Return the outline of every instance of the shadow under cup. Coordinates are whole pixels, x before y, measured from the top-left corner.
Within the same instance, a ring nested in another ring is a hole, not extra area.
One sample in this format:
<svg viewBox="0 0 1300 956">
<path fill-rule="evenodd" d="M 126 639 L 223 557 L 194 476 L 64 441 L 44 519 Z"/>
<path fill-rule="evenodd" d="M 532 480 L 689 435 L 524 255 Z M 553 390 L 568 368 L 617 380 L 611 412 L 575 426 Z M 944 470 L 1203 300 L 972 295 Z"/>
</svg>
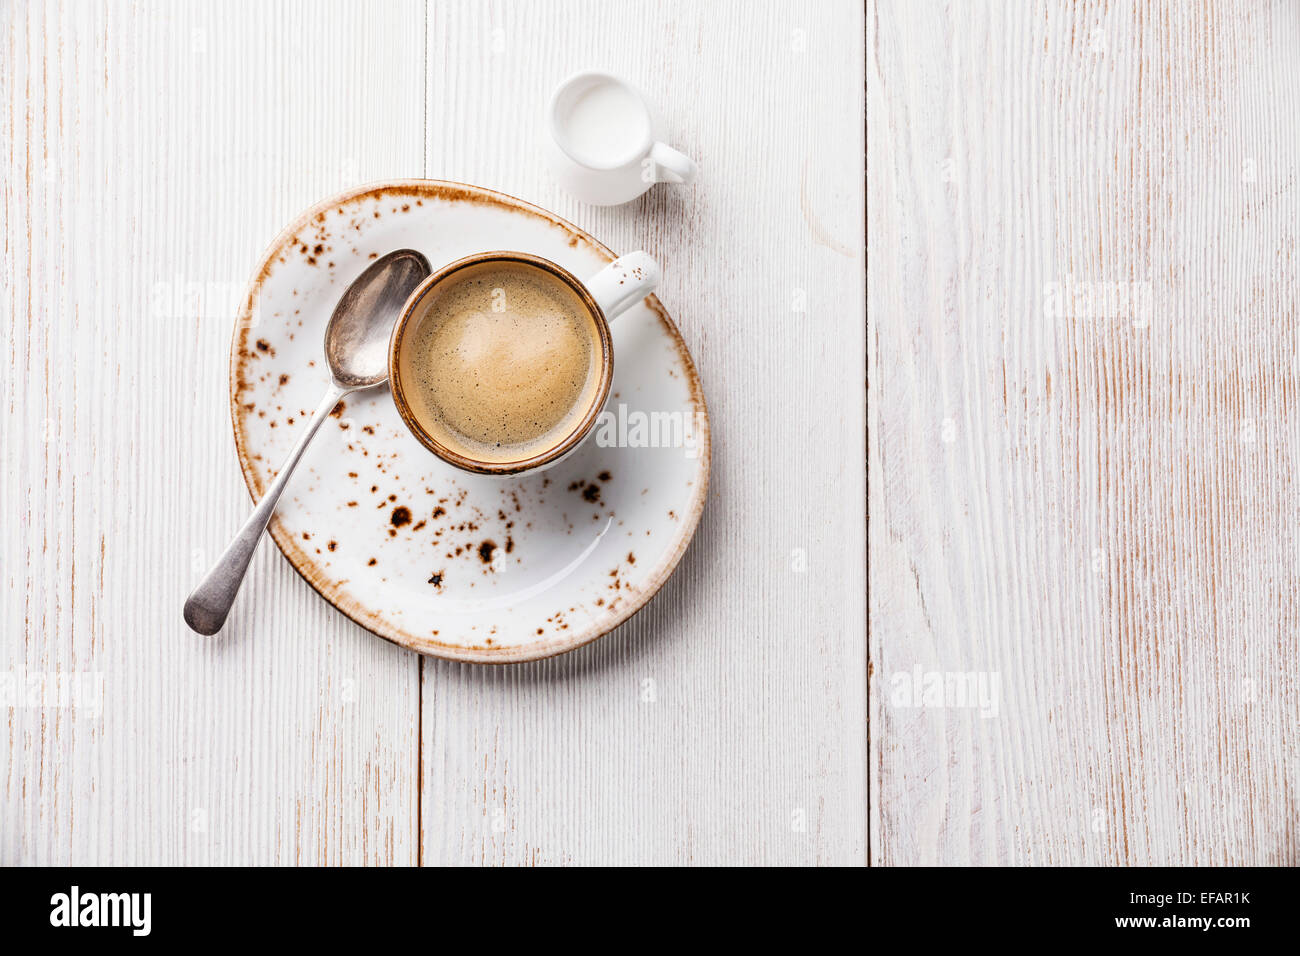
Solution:
<svg viewBox="0 0 1300 956">
<path fill-rule="evenodd" d="M 477 474 L 510 476 L 552 465 L 575 449 L 590 432 L 609 394 L 613 369 L 612 341 L 606 317 L 586 286 L 568 271 L 544 258 L 522 253 L 491 252 L 467 257 L 444 267 L 422 283 L 407 302 L 391 334 L 389 360 L 390 386 L 400 416 L 421 444 L 452 465 Z"/>
</svg>

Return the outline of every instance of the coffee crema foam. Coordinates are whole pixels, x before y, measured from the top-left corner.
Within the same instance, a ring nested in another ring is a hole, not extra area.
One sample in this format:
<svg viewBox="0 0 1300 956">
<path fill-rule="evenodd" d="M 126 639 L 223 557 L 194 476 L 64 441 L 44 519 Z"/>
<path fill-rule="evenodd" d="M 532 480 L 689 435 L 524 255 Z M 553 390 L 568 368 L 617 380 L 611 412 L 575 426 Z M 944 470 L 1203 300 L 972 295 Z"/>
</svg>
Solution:
<svg viewBox="0 0 1300 956">
<path fill-rule="evenodd" d="M 526 460 L 558 446 L 576 429 L 598 395 L 602 365 L 600 332 L 583 299 L 564 280 L 541 268 L 525 264 L 489 262 L 463 267 L 438 284 L 419 305 L 401 355 L 402 390 L 414 416 L 440 445 L 467 458 L 490 463 L 508 463 Z"/>
</svg>

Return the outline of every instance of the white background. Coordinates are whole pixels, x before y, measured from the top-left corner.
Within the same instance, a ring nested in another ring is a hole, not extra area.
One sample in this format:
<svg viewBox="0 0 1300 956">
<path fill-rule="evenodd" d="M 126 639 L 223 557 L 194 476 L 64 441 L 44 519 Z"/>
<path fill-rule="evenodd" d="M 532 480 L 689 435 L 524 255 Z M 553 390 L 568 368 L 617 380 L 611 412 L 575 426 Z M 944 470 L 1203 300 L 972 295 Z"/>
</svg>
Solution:
<svg viewBox="0 0 1300 956">
<path fill-rule="evenodd" d="M 1300 447 L 1297 274 L 1300 263 L 1300 7 L 1289 3 L 881 3 L 867 10 L 868 240 L 872 860 L 882 863 L 1294 864 L 1300 859 L 1297 661 L 1300 657 Z M 892 678 L 913 671 L 998 673 L 1002 695 L 996 719 L 963 710 L 894 707 Z M 1150 308 L 1053 307 L 1052 285 L 1093 289 L 1095 302 L 1135 288 Z"/>
<path fill-rule="evenodd" d="M 854 3 L 441 2 L 47 3 L 0 3 L 0 144 L 4 229 L 0 671 L 9 678 L 0 756 L 0 863 L 860 863 L 867 858 L 863 157 L 863 9 Z M 227 629 L 215 640 L 195 637 L 180 622 L 182 600 L 250 508 L 235 461 L 228 414 L 227 356 L 236 307 L 259 253 L 302 208 L 361 181 L 420 176 L 476 183 L 552 208 L 619 252 L 646 247 L 666 268 L 660 295 L 694 353 L 714 423 L 713 483 L 699 533 L 677 573 L 648 608 L 616 633 L 569 656 L 531 665 L 487 669 L 420 658 L 375 638 L 320 601 L 268 541 L 259 552 Z M 546 95 L 566 73 L 601 66 L 628 76 L 660 104 L 672 140 L 702 165 L 697 187 L 660 187 L 623 209 L 586 208 L 561 195 L 541 163 L 537 136 Z M 41 675 L 83 676 L 103 697 L 49 708 L 25 691 Z"/>
</svg>

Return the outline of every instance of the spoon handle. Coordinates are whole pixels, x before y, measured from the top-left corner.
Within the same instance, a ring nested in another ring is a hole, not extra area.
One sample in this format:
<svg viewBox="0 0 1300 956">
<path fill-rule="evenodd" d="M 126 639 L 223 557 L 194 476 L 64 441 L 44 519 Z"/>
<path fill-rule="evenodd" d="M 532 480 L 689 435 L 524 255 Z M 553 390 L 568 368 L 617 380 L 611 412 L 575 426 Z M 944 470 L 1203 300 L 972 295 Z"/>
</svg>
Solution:
<svg viewBox="0 0 1300 956">
<path fill-rule="evenodd" d="M 190 595 L 184 605 L 184 619 L 191 629 L 201 634 L 212 635 L 221 629 L 233 604 L 253 555 L 278 501 L 294 470 L 314 435 L 342 397 L 353 390 L 333 383 L 273 481 L 245 523 L 220 558 Z"/>
</svg>

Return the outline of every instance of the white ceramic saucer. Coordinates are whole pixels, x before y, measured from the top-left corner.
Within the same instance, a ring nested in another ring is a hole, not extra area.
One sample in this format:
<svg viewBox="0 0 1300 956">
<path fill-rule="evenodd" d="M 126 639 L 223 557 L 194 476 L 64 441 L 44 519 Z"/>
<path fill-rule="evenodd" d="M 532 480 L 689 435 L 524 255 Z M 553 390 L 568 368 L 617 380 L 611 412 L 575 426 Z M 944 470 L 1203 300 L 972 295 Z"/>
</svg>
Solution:
<svg viewBox="0 0 1300 956">
<path fill-rule="evenodd" d="M 270 533 L 288 560 L 325 599 L 366 629 L 413 650 L 451 659 L 490 663 L 532 660 L 568 651 L 605 634 L 642 608 L 671 574 L 692 538 L 705 501 L 711 457 L 707 412 L 697 373 L 676 326 L 653 295 L 612 322 L 616 371 L 605 418 L 578 452 L 544 473 L 513 479 L 478 477 L 459 471 L 427 452 L 404 427 L 387 388 L 353 394 L 316 438 L 272 518 Z M 327 320 L 344 289 L 375 257 L 402 247 L 422 251 L 434 269 L 471 253 L 513 249 L 546 257 L 585 279 L 615 255 L 575 226 L 529 203 L 479 187 L 437 181 L 407 180 L 361 186 L 309 209 L 272 244 L 255 275 L 235 331 L 231 357 L 231 408 L 239 459 L 251 494 L 260 497 L 328 385 L 321 342 Z"/>
</svg>

